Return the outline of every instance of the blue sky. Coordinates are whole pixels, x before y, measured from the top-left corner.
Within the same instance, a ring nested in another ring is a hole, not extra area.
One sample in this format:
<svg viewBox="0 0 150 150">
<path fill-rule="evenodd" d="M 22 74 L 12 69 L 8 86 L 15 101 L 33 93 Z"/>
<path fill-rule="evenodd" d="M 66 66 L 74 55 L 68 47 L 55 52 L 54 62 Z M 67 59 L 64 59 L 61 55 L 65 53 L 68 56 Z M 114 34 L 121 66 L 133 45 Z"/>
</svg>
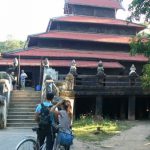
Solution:
<svg viewBox="0 0 150 150">
<path fill-rule="evenodd" d="M 0 0 L 0 41 L 3 41 L 11 37 L 14 39 L 21 40 L 26 40 L 27 36 L 33 34 L 44 32 L 45 32 L 50 18 L 61 16 L 63 15 L 64 1 L 65 0 Z M 128 13 L 129 12 L 125 11 L 119 10 L 117 14 L 117 18 L 121 19 L 125 19 Z M 126 10 L 127 10 L 127 5 L 132 1 L 130 0 L 123 0 L 123 5 Z"/>
</svg>

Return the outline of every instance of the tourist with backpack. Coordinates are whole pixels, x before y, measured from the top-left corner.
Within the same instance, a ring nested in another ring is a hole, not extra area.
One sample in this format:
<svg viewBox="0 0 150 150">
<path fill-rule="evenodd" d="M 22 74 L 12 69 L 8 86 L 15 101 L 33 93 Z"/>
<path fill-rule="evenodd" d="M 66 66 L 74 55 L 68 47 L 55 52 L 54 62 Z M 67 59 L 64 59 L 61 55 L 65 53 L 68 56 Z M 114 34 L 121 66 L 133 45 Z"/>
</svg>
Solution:
<svg viewBox="0 0 150 150">
<path fill-rule="evenodd" d="M 54 138 L 55 138 L 53 130 L 53 125 L 55 124 L 54 119 L 55 121 L 54 116 L 54 112 L 50 111 L 50 110 L 53 105 L 51 101 L 53 100 L 54 96 L 54 94 L 52 93 L 47 93 L 46 96 L 46 100 L 40 104 L 38 104 L 38 106 L 36 108 L 35 120 L 37 121 L 39 128 L 37 133 L 38 135 L 38 139 L 41 147 L 44 143 L 44 142 L 46 138 L 46 150 L 52 150 L 53 148 Z"/>
</svg>

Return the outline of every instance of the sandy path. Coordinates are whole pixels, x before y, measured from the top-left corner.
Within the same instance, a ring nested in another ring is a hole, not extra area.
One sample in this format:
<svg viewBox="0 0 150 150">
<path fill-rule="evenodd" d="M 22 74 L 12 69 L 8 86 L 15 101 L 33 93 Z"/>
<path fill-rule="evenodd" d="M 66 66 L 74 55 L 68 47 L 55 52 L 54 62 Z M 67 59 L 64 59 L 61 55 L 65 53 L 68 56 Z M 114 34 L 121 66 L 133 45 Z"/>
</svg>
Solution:
<svg viewBox="0 0 150 150">
<path fill-rule="evenodd" d="M 147 140 L 146 137 L 150 136 L 150 121 L 136 121 L 135 123 L 136 125 L 130 129 L 122 132 L 119 134 L 107 140 L 101 142 L 93 143 L 87 143 L 75 140 L 74 139 L 74 144 L 71 149 L 72 150 L 150 150 L 150 141 Z"/>
</svg>

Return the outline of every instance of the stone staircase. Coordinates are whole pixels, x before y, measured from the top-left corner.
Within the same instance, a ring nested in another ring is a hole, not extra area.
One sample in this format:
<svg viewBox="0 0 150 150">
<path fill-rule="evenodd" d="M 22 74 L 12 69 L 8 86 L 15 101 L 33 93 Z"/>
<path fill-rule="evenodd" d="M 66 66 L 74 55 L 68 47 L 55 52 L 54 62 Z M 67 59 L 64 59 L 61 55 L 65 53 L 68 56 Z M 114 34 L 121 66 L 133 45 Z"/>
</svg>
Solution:
<svg viewBox="0 0 150 150">
<path fill-rule="evenodd" d="M 7 122 L 7 127 L 22 128 L 31 128 L 37 126 L 36 121 L 35 123 L 34 116 L 35 108 L 38 103 L 40 103 L 40 97 L 41 93 L 40 91 L 28 90 L 14 90 L 13 92 L 12 90 L 10 104 L 8 109 Z"/>
</svg>

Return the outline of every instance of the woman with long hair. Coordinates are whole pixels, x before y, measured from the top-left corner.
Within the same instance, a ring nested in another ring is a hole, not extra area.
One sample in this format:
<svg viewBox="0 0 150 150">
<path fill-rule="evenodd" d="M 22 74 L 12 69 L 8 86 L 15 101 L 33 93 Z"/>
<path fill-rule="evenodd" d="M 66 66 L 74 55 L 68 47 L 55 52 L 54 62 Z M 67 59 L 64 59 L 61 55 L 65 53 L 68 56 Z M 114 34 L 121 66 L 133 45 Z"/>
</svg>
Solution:
<svg viewBox="0 0 150 150">
<path fill-rule="evenodd" d="M 57 112 L 58 117 L 58 121 L 59 125 L 58 124 L 59 129 L 58 134 L 58 136 L 60 132 L 71 133 L 71 124 L 73 115 L 72 114 L 72 109 L 71 104 L 69 100 L 64 100 L 58 103 L 54 106 L 52 107 L 51 111 L 55 111 L 56 112 L 55 110 L 58 106 L 59 110 Z M 54 146 L 54 150 L 57 150 L 60 145 L 59 140 L 59 135 L 56 139 L 56 142 Z M 65 146 L 65 150 L 69 150 L 70 148 L 70 146 Z"/>
</svg>

